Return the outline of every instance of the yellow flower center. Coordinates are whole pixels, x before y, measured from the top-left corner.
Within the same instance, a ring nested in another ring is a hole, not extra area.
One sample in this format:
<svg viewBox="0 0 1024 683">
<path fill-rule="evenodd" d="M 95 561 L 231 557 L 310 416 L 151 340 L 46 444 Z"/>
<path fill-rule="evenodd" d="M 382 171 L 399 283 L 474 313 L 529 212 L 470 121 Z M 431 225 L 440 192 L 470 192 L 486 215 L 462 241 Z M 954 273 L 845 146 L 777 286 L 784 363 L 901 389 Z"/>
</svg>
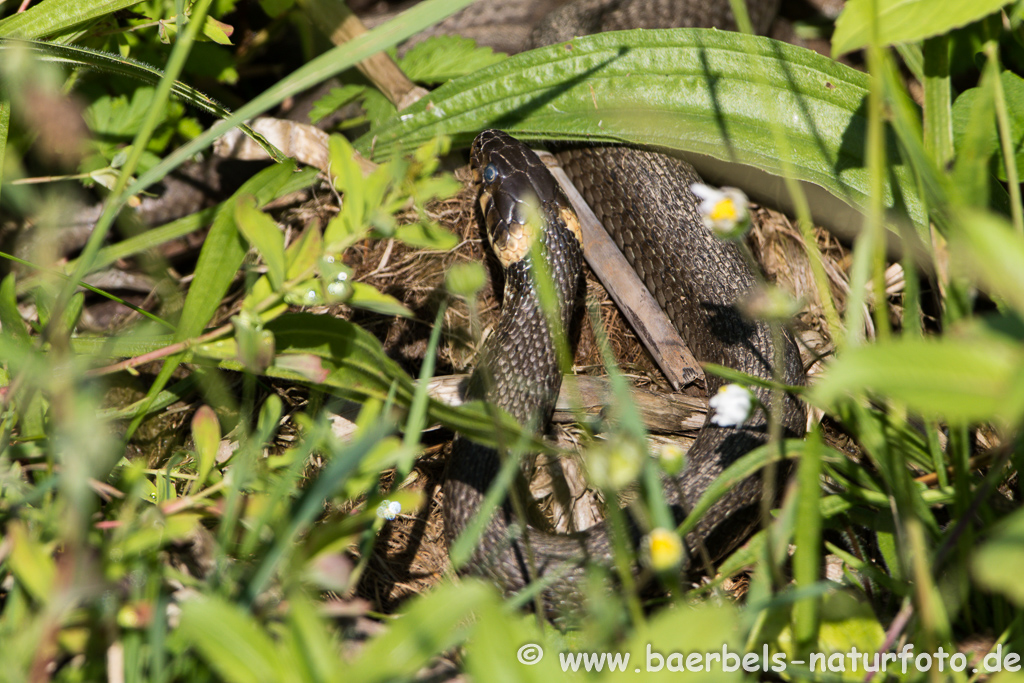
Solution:
<svg viewBox="0 0 1024 683">
<path fill-rule="evenodd" d="M 649 552 L 651 566 L 658 571 L 663 571 L 678 565 L 682 555 L 682 545 L 680 539 L 673 532 L 663 529 L 653 529 L 649 536 Z"/>
<path fill-rule="evenodd" d="M 710 218 L 715 221 L 736 221 L 738 216 L 733 200 L 727 197 L 716 203 L 710 214 Z"/>
</svg>

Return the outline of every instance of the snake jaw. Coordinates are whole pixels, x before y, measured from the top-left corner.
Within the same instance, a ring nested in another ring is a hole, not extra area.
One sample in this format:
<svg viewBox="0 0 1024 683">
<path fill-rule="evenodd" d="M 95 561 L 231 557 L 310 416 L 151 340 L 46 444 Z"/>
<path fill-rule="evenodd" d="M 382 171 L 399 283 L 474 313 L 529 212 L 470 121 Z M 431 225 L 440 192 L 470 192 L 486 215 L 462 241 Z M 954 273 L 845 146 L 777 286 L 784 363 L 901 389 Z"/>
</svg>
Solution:
<svg viewBox="0 0 1024 683">
<path fill-rule="evenodd" d="M 534 242 L 546 227 L 538 201 L 532 196 L 516 197 L 506 194 L 493 195 L 485 190 L 481 194 L 481 208 L 484 215 L 487 235 L 493 251 L 504 269 L 523 259 L 529 254 Z"/>
</svg>

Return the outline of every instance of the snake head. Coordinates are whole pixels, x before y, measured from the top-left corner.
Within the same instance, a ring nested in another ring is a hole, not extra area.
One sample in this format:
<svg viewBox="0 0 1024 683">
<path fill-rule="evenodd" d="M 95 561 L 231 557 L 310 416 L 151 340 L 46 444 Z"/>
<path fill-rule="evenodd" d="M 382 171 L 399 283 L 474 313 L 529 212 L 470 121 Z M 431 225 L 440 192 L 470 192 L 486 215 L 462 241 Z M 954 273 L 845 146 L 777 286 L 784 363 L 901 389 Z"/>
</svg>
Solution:
<svg viewBox="0 0 1024 683">
<path fill-rule="evenodd" d="M 474 179 L 480 186 L 479 203 L 488 239 L 504 269 L 526 257 L 532 245 L 544 228 L 542 208 L 545 203 L 555 200 L 558 190 L 554 180 L 544 165 L 528 147 L 505 133 L 495 130 L 486 130 L 477 136 L 471 148 L 471 166 Z"/>
</svg>

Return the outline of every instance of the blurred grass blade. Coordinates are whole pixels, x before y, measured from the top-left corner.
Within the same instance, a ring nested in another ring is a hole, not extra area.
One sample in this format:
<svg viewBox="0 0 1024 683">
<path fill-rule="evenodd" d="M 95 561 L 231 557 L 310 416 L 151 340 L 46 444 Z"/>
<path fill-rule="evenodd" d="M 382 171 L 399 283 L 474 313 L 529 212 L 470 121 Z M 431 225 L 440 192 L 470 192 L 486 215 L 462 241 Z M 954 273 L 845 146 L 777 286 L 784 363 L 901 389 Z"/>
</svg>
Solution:
<svg viewBox="0 0 1024 683">
<path fill-rule="evenodd" d="M 201 229 L 210 224 L 224 207 L 229 206 L 230 199 L 217 205 L 204 209 L 161 226 L 143 232 L 100 249 L 93 261 L 92 270 L 101 269 L 121 259 L 127 258 L 178 239 Z M 286 181 L 271 194 L 259 196 L 262 205 L 286 195 L 306 188 L 315 181 L 318 171 L 311 168 L 305 168 L 288 176 Z M 27 278 L 18 285 L 18 293 L 23 294 L 33 286 L 34 278 Z M 63 268 L 69 273 L 77 265 L 77 260 L 71 260 Z"/>
<path fill-rule="evenodd" d="M 72 3 L 65 0 L 44 0 L 23 12 L 14 14 L 0 21 L 0 37 L 10 36 L 29 39 L 40 38 L 64 32 L 86 23 L 100 19 L 110 14 L 139 4 L 143 0 L 76 0 Z"/>
<path fill-rule="evenodd" d="M 238 606 L 219 597 L 203 596 L 186 601 L 182 606 L 179 627 L 175 630 L 179 636 L 198 650 L 200 654 L 221 677 L 233 683 L 250 683 L 254 681 L 290 681 L 275 643 L 252 615 Z"/>
<path fill-rule="evenodd" d="M 971 276 L 981 283 L 993 297 L 1011 306 L 1018 312 L 1024 312 L 1024 237 L 1012 229 L 1005 218 L 992 213 L 964 209 L 957 216 L 956 229 L 949 234 L 951 261 L 958 270 Z"/>
<path fill-rule="evenodd" d="M 367 455 L 391 430 L 386 421 L 381 421 L 372 429 L 365 430 L 356 443 L 347 444 L 333 455 L 315 481 L 307 488 L 296 502 L 283 532 L 277 535 L 271 548 L 263 557 L 247 589 L 249 605 L 264 591 L 274 572 L 288 552 L 298 547 L 294 541 L 323 511 L 326 503 L 339 489 L 341 485 L 356 469 Z M 320 421 L 306 440 L 311 445 L 318 444 L 326 437 L 329 427 L 326 420 Z"/>
<path fill-rule="evenodd" d="M 1009 0 L 943 0 L 939 6 L 934 0 L 849 0 L 836 22 L 836 28 L 832 40 L 832 56 L 836 57 L 867 46 L 874 8 L 877 7 L 878 40 L 880 45 L 918 41 L 944 33 L 980 19 L 1009 4 Z"/>
<path fill-rule="evenodd" d="M 411 377 L 393 360 L 384 353 L 379 340 L 364 329 L 350 322 L 330 316 L 301 313 L 288 313 L 268 322 L 264 327 L 275 336 L 277 355 L 274 362 L 265 372 L 268 376 L 302 382 L 315 382 L 332 393 L 346 399 L 362 402 L 369 398 L 386 401 L 394 388 L 394 400 L 405 409 L 411 406 L 415 389 Z M 511 443 L 524 439 L 525 448 L 532 452 L 552 452 L 540 439 L 533 438 L 505 413 L 501 411 L 496 424 L 494 415 L 480 402 L 473 402 L 454 408 L 431 398 L 427 406 L 427 420 L 459 432 L 484 445 L 496 446 L 498 442 Z M 221 368 L 239 371 L 243 369 L 237 360 L 237 345 L 233 338 L 196 346 L 194 353 L 200 357 L 218 361 Z M 304 367 L 309 367 L 309 359 L 315 360 L 318 377 L 314 379 L 309 372 L 301 372 L 290 363 L 290 359 L 299 359 Z M 139 346 L 137 350 L 145 350 L 147 346 Z"/>
<path fill-rule="evenodd" d="M 218 418 L 213 408 L 204 404 L 194 414 L 191 423 L 191 429 L 198 459 L 198 465 L 195 480 L 192 487 L 193 492 L 201 489 L 209 473 L 213 468 L 220 444 L 221 436 L 221 431 Z"/>
<path fill-rule="evenodd" d="M 3 182 L 3 169 L 10 124 L 10 101 L 0 93 L 0 194 L 2 194 Z"/>
<path fill-rule="evenodd" d="M 818 581 L 821 561 L 822 523 L 820 500 L 822 462 L 821 435 L 818 426 L 814 425 L 807 436 L 806 447 L 800 459 L 798 473 L 797 519 L 794 540 L 796 548 L 793 559 L 794 578 L 798 588 L 810 588 Z M 806 597 L 795 604 L 793 614 L 793 628 L 797 646 L 801 655 L 810 651 L 817 638 L 820 616 L 820 597 Z"/>
<path fill-rule="evenodd" d="M 739 458 L 717 477 L 698 502 L 690 511 L 687 517 L 677 528 L 677 533 L 684 536 L 694 529 L 703 516 L 715 502 L 742 481 L 770 464 L 781 462 L 782 460 L 799 456 L 806 448 L 805 441 L 787 440 L 780 445 L 769 444 L 756 448 Z"/>
<path fill-rule="evenodd" d="M 436 653 L 446 651 L 464 640 L 476 627 L 471 616 L 477 605 L 494 599 L 494 588 L 478 581 L 465 580 L 457 584 L 441 585 L 431 592 L 412 600 L 399 618 L 390 622 L 388 630 L 367 643 L 357 659 L 346 668 L 346 680 L 357 682 L 413 680 L 417 671 L 424 667 Z"/>
<path fill-rule="evenodd" d="M 1024 510 L 1018 510 L 998 524 L 993 530 L 990 538 L 971 557 L 970 565 L 971 571 L 977 581 L 987 589 L 1002 593 L 1019 608 L 1024 607 L 1024 582 L 1020 582 L 1020 568 L 1024 562 Z"/>
</svg>

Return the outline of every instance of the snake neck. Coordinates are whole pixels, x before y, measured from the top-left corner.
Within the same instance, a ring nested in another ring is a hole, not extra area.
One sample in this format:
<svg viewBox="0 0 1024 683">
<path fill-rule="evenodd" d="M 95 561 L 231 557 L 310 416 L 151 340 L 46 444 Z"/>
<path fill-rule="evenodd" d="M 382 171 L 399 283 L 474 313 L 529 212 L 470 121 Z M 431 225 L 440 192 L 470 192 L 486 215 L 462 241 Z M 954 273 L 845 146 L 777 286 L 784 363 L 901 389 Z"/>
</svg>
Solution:
<svg viewBox="0 0 1024 683">
<path fill-rule="evenodd" d="M 555 295 L 556 311 L 546 313 L 540 300 L 530 255 L 512 264 L 505 271 L 505 287 L 501 316 L 494 331 L 487 340 L 466 392 L 468 398 L 485 400 L 502 408 L 523 425 L 536 430 L 549 422 L 560 388 L 562 373 L 550 322 L 555 322 L 558 326 L 554 333 L 565 339 L 572 322 L 582 269 L 582 250 L 578 241 L 556 216 L 548 215 L 549 227 L 543 234 L 541 248 Z"/>
</svg>

